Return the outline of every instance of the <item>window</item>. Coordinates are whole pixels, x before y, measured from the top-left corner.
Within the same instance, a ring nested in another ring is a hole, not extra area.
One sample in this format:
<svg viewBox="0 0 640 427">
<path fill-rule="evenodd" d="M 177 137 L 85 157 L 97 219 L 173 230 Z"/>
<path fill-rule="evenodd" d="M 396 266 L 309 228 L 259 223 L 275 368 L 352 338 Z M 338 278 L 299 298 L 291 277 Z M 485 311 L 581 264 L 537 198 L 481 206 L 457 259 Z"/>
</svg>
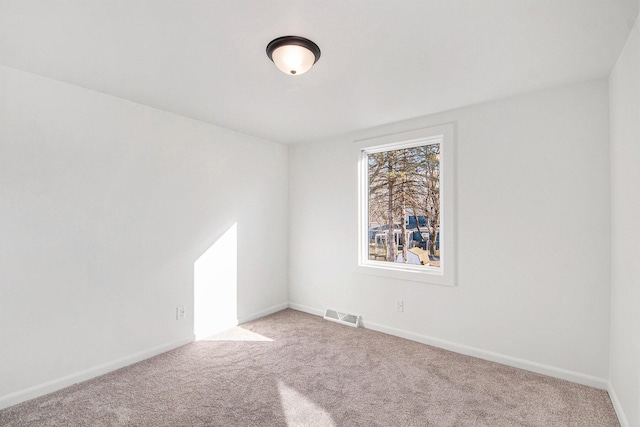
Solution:
<svg viewBox="0 0 640 427">
<path fill-rule="evenodd" d="M 360 199 L 359 208 L 359 267 L 362 272 L 397 278 L 449 285 L 453 285 L 453 262 L 454 258 L 453 231 L 453 129 L 451 125 L 447 125 L 402 133 L 358 142 Z"/>
</svg>

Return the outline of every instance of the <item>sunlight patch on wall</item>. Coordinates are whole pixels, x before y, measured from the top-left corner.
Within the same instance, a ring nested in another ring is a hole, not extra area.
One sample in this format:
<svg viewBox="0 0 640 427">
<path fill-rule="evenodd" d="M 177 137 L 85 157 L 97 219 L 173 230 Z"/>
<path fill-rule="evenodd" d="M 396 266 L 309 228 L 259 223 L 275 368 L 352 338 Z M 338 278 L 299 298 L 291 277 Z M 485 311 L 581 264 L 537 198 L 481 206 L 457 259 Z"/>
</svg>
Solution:
<svg viewBox="0 0 640 427">
<path fill-rule="evenodd" d="M 309 425 L 327 427 L 335 427 L 336 424 L 330 414 L 299 392 L 279 381 L 278 386 L 282 408 L 288 426 L 294 426 Z"/>
<path fill-rule="evenodd" d="M 238 322 L 237 315 L 237 223 L 234 224 L 194 262 L 194 333 L 197 340 L 203 339 L 216 333 L 236 326 Z"/>
</svg>

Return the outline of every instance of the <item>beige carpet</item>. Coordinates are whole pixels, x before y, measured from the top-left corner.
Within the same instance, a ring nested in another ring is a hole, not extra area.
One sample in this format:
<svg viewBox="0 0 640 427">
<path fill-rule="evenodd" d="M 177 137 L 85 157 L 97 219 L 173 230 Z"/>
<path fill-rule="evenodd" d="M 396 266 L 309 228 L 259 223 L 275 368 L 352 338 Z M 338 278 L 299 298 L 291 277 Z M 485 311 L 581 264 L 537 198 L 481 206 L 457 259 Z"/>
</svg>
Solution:
<svg viewBox="0 0 640 427">
<path fill-rule="evenodd" d="M 604 391 L 453 353 L 369 330 L 339 325 L 301 312 L 286 310 L 241 326 L 206 341 L 200 341 L 100 377 L 7 409 L 0 411 L 0 425 L 7 426 L 406 426 L 619 426 L 608 395 Z"/>
</svg>

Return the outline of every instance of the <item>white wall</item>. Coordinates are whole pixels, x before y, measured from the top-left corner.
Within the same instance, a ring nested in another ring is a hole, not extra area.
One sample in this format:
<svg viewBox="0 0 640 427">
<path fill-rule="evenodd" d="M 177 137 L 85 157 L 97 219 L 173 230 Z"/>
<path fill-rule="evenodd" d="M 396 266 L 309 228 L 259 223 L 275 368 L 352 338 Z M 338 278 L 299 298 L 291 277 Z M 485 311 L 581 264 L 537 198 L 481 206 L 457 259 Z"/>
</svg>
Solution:
<svg viewBox="0 0 640 427">
<path fill-rule="evenodd" d="M 0 408 L 187 342 L 193 338 L 193 262 L 236 222 L 238 235 L 237 316 L 242 320 L 284 307 L 288 301 L 287 278 L 287 147 L 5 67 L 0 67 Z M 188 319 L 175 321 L 175 308 L 185 304 Z"/>
<path fill-rule="evenodd" d="M 630 426 L 640 426 L 640 262 L 638 258 L 640 254 L 640 77 L 640 20 L 638 20 L 610 77 L 611 167 L 612 247 L 612 293 L 610 375 L 612 397 L 621 420 Z"/>
<path fill-rule="evenodd" d="M 604 388 L 607 384 L 610 300 L 610 241 L 608 87 L 605 79 L 534 93 L 390 125 L 326 141 L 291 147 L 289 155 L 290 181 L 290 300 L 293 307 L 316 313 L 329 307 L 361 314 L 366 326 L 466 353 Z M 353 140 L 451 122 L 456 124 L 458 286 L 448 287 L 363 275 L 355 272 L 357 257 L 357 157 Z M 395 312 L 395 300 L 404 300 L 405 313 Z"/>
</svg>

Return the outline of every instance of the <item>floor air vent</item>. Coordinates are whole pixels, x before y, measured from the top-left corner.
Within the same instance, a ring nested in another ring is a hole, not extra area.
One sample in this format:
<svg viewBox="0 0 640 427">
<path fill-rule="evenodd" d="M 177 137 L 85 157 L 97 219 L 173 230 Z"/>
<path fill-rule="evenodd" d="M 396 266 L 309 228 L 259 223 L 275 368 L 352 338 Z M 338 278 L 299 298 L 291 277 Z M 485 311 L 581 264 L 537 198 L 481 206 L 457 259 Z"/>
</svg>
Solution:
<svg viewBox="0 0 640 427">
<path fill-rule="evenodd" d="M 334 310 L 327 309 L 324 316 L 324 319 L 351 326 L 358 327 L 360 323 L 360 316 L 356 315 L 338 312 Z"/>
</svg>

